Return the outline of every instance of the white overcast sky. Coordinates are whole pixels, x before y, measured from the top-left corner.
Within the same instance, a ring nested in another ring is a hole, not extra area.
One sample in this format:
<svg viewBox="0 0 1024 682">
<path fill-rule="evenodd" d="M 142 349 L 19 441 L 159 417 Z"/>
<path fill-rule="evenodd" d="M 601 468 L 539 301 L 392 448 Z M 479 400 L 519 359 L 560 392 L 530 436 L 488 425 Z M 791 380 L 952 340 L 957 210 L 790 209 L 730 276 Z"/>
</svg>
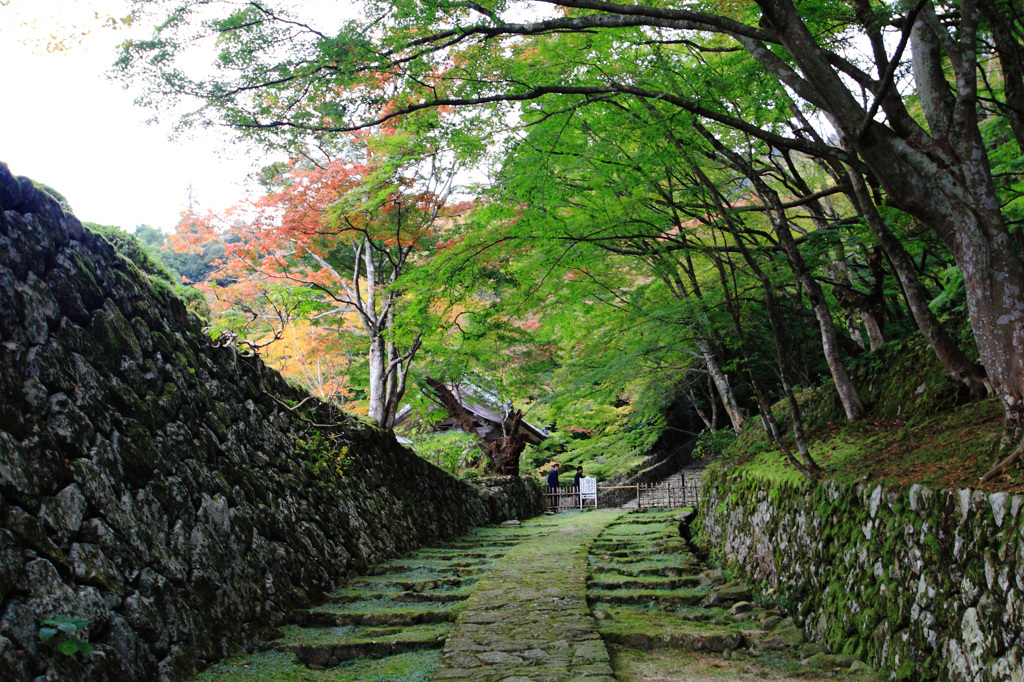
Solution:
<svg viewBox="0 0 1024 682">
<path fill-rule="evenodd" d="M 65 196 L 80 220 L 120 226 L 131 232 L 140 223 L 171 231 L 188 202 L 189 190 L 202 208 L 223 209 L 244 195 L 245 176 L 262 162 L 258 157 L 247 158 L 245 148 L 213 135 L 201 140 L 169 141 L 170 124 L 145 125 L 151 113 L 133 104 L 133 95 L 105 76 L 116 55 L 116 45 L 127 36 L 123 31 L 104 30 L 95 24 L 94 13 L 119 17 L 127 14 L 126 0 L 0 0 L 0 82 L 4 94 L 0 100 L 0 158 L 15 175 L 25 175 L 55 188 Z M 93 30 L 63 51 L 48 53 L 45 48 L 49 33 L 56 30 L 60 37 L 71 35 L 80 24 Z"/>
</svg>

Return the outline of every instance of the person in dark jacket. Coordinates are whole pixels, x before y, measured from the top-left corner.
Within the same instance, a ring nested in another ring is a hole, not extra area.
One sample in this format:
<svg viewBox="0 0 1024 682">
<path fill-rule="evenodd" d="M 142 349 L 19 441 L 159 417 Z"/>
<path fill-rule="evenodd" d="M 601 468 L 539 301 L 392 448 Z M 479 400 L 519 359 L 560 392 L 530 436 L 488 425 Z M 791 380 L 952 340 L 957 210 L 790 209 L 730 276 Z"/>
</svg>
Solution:
<svg viewBox="0 0 1024 682">
<path fill-rule="evenodd" d="M 582 466 L 578 466 L 574 478 L 574 487 L 577 494 L 580 490 L 581 481 L 584 476 Z"/>
<path fill-rule="evenodd" d="M 557 511 L 558 505 L 558 487 L 559 465 L 557 462 L 553 464 L 552 468 L 547 475 L 548 499 L 548 508 L 553 511 Z"/>
</svg>

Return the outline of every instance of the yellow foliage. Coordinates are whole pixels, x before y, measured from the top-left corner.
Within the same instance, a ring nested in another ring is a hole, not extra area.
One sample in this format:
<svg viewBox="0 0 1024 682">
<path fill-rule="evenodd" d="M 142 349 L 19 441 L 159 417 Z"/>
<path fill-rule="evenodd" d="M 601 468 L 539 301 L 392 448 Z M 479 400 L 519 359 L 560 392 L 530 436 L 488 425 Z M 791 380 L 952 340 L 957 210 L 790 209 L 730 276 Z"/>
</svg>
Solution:
<svg viewBox="0 0 1024 682">
<path fill-rule="evenodd" d="M 285 376 L 301 384 L 320 400 L 344 403 L 352 394 L 347 373 L 350 362 L 348 357 L 337 352 L 333 341 L 337 334 L 335 330 L 319 327 L 304 321 L 296 321 L 285 327 L 281 340 L 266 347 L 262 352 L 265 362 L 279 371 Z"/>
</svg>

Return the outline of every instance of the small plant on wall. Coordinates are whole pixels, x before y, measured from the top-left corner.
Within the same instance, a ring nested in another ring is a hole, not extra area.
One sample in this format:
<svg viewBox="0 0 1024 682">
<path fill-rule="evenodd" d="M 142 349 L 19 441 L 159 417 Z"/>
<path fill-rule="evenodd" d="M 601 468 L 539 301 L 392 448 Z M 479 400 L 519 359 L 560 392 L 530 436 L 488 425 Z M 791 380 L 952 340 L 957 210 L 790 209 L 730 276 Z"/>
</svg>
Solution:
<svg viewBox="0 0 1024 682">
<path fill-rule="evenodd" d="M 91 654 L 93 649 L 87 640 L 87 631 L 89 624 L 89 620 L 64 616 L 57 616 L 40 621 L 39 642 L 55 644 L 60 653 L 70 656 L 79 653 L 86 655 Z"/>
<path fill-rule="evenodd" d="M 319 475 L 325 472 L 332 472 L 338 476 L 342 476 L 349 460 L 349 447 L 338 433 L 317 429 L 311 429 L 306 438 L 296 441 L 297 449 L 308 461 L 308 465 L 313 473 Z M 325 482 L 321 481 L 321 485 L 325 485 Z"/>
</svg>

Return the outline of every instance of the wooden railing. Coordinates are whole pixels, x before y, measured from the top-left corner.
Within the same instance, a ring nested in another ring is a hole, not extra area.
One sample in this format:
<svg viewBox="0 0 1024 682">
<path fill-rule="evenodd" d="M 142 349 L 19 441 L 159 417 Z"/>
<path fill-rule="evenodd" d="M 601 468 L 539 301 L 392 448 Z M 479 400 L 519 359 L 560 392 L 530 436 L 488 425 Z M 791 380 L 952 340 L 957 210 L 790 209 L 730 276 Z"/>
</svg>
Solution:
<svg viewBox="0 0 1024 682">
<path fill-rule="evenodd" d="M 661 507 L 662 508 L 673 508 L 694 506 L 700 501 L 701 487 L 700 480 L 695 477 L 691 479 L 672 479 L 656 483 L 638 485 L 637 500 L 638 509 Z"/>
<path fill-rule="evenodd" d="M 573 486 L 562 486 L 557 488 L 557 492 L 553 493 L 547 488 L 547 505 L 549 510 L 580 509 L 580 498 L 579 489 Z M 594 506 L 592 501 L 587 501 L 588 506 Z"/>
<path fill-rule="evenodd" d="M 673 508 L 693 506 L 699 502 L 701 494 L 701 482 L 698 476 L 687 477 L 677 476 L 671 479 L 657 483 L 641 484 L 622 486 L 598 486 L 598 497 L 597 506 L 600 507 L 600 496 L 602 491 L 622 489 L 635 490 L 638 509 L 655 508 Z M 547 492 L 547 509 L 556 511 L 581 508 L 579 490 L 573 486 L 563 486 L 556 489 L 556 492 Z M 588 500 L 584 506 L 593 506 L 593 502 Z"/>
</svg>

